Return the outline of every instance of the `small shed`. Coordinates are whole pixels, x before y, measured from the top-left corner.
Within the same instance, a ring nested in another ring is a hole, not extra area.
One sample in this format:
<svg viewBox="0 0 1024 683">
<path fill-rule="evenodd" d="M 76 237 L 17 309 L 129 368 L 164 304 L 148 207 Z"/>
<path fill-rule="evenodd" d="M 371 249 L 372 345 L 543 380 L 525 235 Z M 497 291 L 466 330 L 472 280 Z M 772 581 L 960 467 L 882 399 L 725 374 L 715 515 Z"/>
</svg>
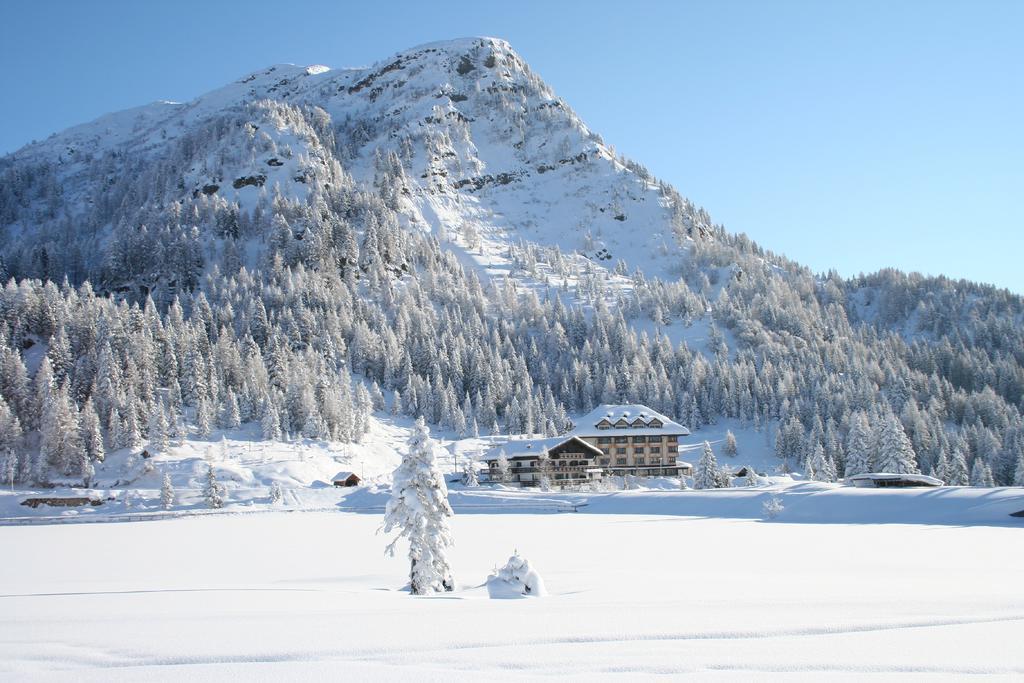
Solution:
<svg viewBox="0 0 1024 683">
<path fill-rule="evenodd" d="M 359 476 L 352 472 L 346 471 L 341 471 L 332 478 L 332 482 L 335 487 L 352 487 L 360 485 L 361 480 Z"/>
<path fill-rule="evenodd" d="M 868 473 L 867 473 L 850 476 L 845 479 L 846 483 L 861 488 L 901 488 L 924 487 L 942 487 L 944 482 L 933 477 L 919 474 Z"/>
</svg>

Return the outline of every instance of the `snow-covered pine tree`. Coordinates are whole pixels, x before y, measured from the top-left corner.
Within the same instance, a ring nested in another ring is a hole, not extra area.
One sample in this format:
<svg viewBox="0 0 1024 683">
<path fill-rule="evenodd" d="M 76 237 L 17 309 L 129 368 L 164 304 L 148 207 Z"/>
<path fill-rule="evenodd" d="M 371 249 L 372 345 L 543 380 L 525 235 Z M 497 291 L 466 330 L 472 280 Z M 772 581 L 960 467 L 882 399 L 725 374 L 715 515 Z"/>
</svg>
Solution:
<svg viewBox="0 0 1024 683">
<path fill-rule="evenodd" d="M 149 437 L 149 446 L 152 451 L 160 453 L 166 450 L 168 442 L 167 437 L 168 427 L 166 419 L 166 415 L 162 400 L 155 400 L 152 405 L 148 422 Z"/>
<path fill-rule="evenodd" d="M 394 416 L 400 413 L 402 402 L 402 397 L 401 392 L 397 389 L 395 389 L 392 394 L 392 399 L 389 408 L 389 414 Z"/>
<path fill-rule="evenodd" d="M 829 482 L 834 482 L 836 479 L 835 465 L 825 452 L 823 446 L 819 443 L 815 447 L 810 459 L 808 470 L 810 478 L 816 481 Z"/>
<path fill-rule="evenodd" d="M 1021 451 L 1017 458 L 1013 482 L 1013 486 L 1020 487 L 1024 487 L 1024 451 Z"/>
<path fill-rule="evenodd" d="M 108 442 L 113 450 L 118 450 L 126 447 L 126 438 L 124 432 L 124 424 L 118 409 L 116 407 L 111 410 L 108 429 Z"/>
<path fill-rule="evenodd" d="M 270 503 L 276 505 L 281 503 L 283 499 L 283 490 L 280 483 L 276 480 L 271 483 L 269 495 Z"/>
<path fill-rule="evenodd" d="M 970 486 L 975 487 L 994 487 L 993 476 L 991 470 L 982 457 L 976 457 L 972 466 L 970 476 Z"/>
<path fill-rule="evenodd" d="M 370 425 L 370 421 L 373 409 L 372 397 L 363 383 L 359 383 L 355 389 L 353 403 L 353 412 L 354 416 L 353 423 L 353 437 L 355 441 L 361 441 L 364 435 L 369 431 Z"/>
<path fill-rule="evenodd" d="M 382 391 L 379 385 L 376 381 L 372 381 L 369 391 L 373 410 L 376 411 L 382 411 L 385 409 L 386 405 L 385 399 Z"/>
<path fill-rule="evenodd" d="M 66 382 L 55 389 L 47 401 L 41 423 L 40 451 L 47 464 L 65 474 L 70 474 L 76 470 L 81 471 L 81 457 L 84 450 L 81 438 L 77 408 L 69 396 Z"/>
<path fill-rule="evenodd" d="M 237 396 L 233 390 L 229 388 L 226 395 L 220 417 L 220 427 L 227 429 L 234 429 L 239 427 L 241 423 L 241 412 Z"/>
<path fill-rule="evenodd" d="M 552 487 L 552 464 L 547 452 L 545 451 L 538 454 L 538 460 L 539 488 L 546 492 L 551 491 Z"/>
<path fill-rule="evenodd" d="M 950 475 L 950 462 L 944 449 L 939 454 L 933 470 L 932 475 L 947 484 L 949 483 Z"/>
<path fill-rule="evenodd" d="M 730 457 L 734 457 L 738 454 L 738 449 L 735 434 L 730 430 L 727 431 L 723 448 L 723 452 Z"/>
<path fill-rule="evenodd" d="M 476 460 L 474 458 L 470 458 L 467 463 L 464 470 L 463 483 L 467 488 L 474 488 L 479 486 L 479 483 L 476 464 Z"/>
<path fill-rule="evenodd" d="M 175 500 L 175 494 L 170 475 L 165 472 L 162 477 L 161 494 L 161 504 L 164 510 L 168 510 L 173 507 Z"/>
<path fill-rule="evenodd" d="M 950 461 L 948 477 L 946 481 L 947 485 L 954 486 L 969 486 L 969 472 L 964 451 L 963 449 L 965 445 L 959 443 L 958 446 L 954 451 Z"/>
<path fill-rule="evenodd" d="M 399 539 L 405 538 L 409 541 L 410 585 L 413 594 L 421 595 L 436 591 L 454 591 L 454 580 L 446 551 L 454 543 L 448 520 L 454 514 L 447 500 L 447 486 L 435 460 L 433 443 L 423 417 L 418 417 L 414 426 L 402 462 L 393 474 L 392 494 L 386 508 L 383 529 L 386 534 L 397 528 L 399 534 L 387 545 L 386 552 L 393 556 Z"/>
<path fill-rule="evenodd" d="M 844 476 L 849 477 L 858 474 L 872 472 L 872 462 L 873 440 L 871 429 L 866 416 L 863 412 L 857 411 L 852 419 L 846 442 L 847 449 Z"/>
<path fill-rule="evenodd" d="M 84 488 L 89 488 L 95 475 L 95 468 L 87 453 L 84 448 L 79 448 L 76 454 L 77 466 L 79 475 L 82 480 Z"/>
<path fill-rule="evenodd" d="M 217 480 L 215 471 L 212 464 L 208 464 L 205 486 L 203 490 L 204 500 L 208 508 L 213 509 L 218 509 L 223 507 L 224 503 L 224 486 Z"/>
<path fill-rule="evenodd" d="M 125 394 L 124 400 L 120 410 L 123 421 L 123 435 L 124 443 L 123 447 L 129 448 L 133 448 L 139 445 L 142 439 L 139 421 L 138 402 L 134 388 L 130 384 Z"/>
<path fill-rule="evenodd" d="M 767 519 L 774 519 L 784 511 L 784 505 L 779 497 L 773 495 L 766 500 L 762 505 L 763 513 Z"/>
<path fill-rule="evenodd" d="M 500 449 L 498 454 L 497 463 L 497 483 L 508 483 L 511 479 L 511 467 L 504 449 Z"/>
<path fill-rule="evenodd" d="M 201 396 L 196 400 L 195 421 L 196 432 L 198 436 L 203 437 L 209 436 L 212 430 L 212 410 L 209 403 L 206 398 Z"/>
<path fill-rule="evenodd" d="M 904 431 L 903 425 L 895 415 L 890 414 L 883 417 L 877 439 L 878 457 L 876 468 L 879 472 L 884 472 L 896 474 L 918 474 L 914 451 L 911 443 Z"/>
<path fill-rule="evenodd" d="M 4 453 L 4 481 L 12 480 L 8 483 L 13 484 L 13 479 L 24 478 L 18 471 L 27 469 L 27 453 L 21 456 L 22 465 L 19 469 L 19 452 L 24 453 L 23 442 L 23 434 L 20 421 L 10 408 L 7 402 L 0 395 L 0 453 Z M 8 477 L 8 468 L 13 468 L 13 473 Z M 8 456 L 12 459 L 8 463 Z"/>
<path fill-rule="evenodd" d="M 694 488 L 699 489 L 705 489 L 718 488 L 720 485 L 719 467 L 711 446 L 709 442 L 705 441 L 703 445 L 703 451 L 695 470 L 694 477 Z"/>
<path fill-rule="evenodd" d="M 85 403 L 80 414 L 80 428 L 82 444 L 86 454 L 90 461 L 101 462 L 105 459 L 105 453 L 99 417 L 94 408 L 91 396 Z"/>
<path fill-rule="evenodd" d="M 18 460 L 16 452 L 11 447 L 5 449 L 2 462 L 2 470 L 3 482 L 7 484 L 13 492 L 14 483 L 16 478 Z"/>
<path fill-rule="evenodd" d="M 264 399 L 263 408 L 263 414 L 260 422 L 262 434 L 264 440 L 278 440 L 282 437 L 278 412 L 273 402 L 268 397 Z"/>
<path fill-rule="evenodd" d="M 171 402 L 168 408 L 168 436 L 171 443 L 175 445 L 181 445 L 187 436 L 187 429 L 181 416 L 175 407 L 175 403 Z"/>
</svg>

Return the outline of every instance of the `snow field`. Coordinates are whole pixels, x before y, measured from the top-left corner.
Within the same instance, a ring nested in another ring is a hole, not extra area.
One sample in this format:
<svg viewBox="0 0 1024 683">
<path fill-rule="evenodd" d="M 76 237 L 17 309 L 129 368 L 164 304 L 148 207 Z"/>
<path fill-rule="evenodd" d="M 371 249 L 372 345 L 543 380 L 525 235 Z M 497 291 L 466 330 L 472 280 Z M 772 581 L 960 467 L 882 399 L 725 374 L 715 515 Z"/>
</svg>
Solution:
<svg viewBox="0 0 1024 683">
<path fill-rule="evenodd" d="M 339 680 L 494 680 L 551 677 L 633 679 L 666 674 L 731 680 L 919 675 L 927 680 L 981 673 L 1008 680 L 1024 676 L 1024 586 L 1019 579 L 1024 552 L 1017 528 L 895 525 L 814 525 L 633 514 L 457 514 L 452 523 L 456 544 L 450 556 L 460 585 L 455 593 L 419 598 L 405 593 L 406 560 L 384 557 L 379 515 L 340 513 L 273 514 L 137 523 L 0 528 L 0 543 L 12 560 L 0 565 L 0 677 L 9 680 Z M 549 597 L 526 600 L 489 600 L 483 581 L 517 548 L 545 578 Z"/>
</svg>

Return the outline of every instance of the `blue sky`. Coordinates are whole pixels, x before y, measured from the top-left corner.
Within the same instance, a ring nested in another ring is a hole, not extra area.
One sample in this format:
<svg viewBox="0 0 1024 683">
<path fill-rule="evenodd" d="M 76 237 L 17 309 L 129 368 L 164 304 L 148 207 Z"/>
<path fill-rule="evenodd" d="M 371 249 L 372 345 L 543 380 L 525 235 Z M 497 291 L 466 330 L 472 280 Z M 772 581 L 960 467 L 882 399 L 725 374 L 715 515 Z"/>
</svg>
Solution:
<svg viewBox="0 0 1024 683">
<path fill-rule="evenodd" d="M 266 65 L 282 62 L 352 66 L 370 64 L 400 49 L 435 40 L 473 35 L 504 37 L 604 139 L 707 209 L 715 220 L 821 272 L 833 268 L 848 276 L 889 266 L 986 282 L 1024 292 L 1024 2 L 734 2 L 532 2 L 440 3 L 247 2 L 5 2 L 0 10 L 0 92 L 3 96 L 0 154 L 101 114 L 158 99 L 186 100 Z"/>
</svg>

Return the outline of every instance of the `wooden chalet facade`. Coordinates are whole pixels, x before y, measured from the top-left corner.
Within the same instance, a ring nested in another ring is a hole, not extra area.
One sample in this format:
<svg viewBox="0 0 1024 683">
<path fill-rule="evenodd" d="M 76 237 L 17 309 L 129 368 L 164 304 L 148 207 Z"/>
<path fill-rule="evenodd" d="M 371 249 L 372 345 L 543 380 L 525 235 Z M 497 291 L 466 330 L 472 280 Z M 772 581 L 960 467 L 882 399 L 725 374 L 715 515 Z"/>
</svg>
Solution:
<svg viewBox="0 0 1024 683">
<path fill-rule="evenodd" d="M 561 487 L 580 484 L 600 478 L 601 472 L 595 461 L 601 454 L 600 450 L 574 435 L 547 439 L 514 441 L 494 451 L 485 460 L 488 466 L 488 476 L 491 482 L 517 484 L 523 487 L 539 486 L 545 474 L 552 486 Z M 499 453 L 504 450 L 509 466 L 509 477 L 502 482 Z"/>
<path fill-rule="evenodd" d="M 361 481 L 360 477 L 354 473 L 349 471 L 340 472 L 332 478 L 332 482 L 335 487 L 354 487 L 359 485 Z"/>
</svg>

